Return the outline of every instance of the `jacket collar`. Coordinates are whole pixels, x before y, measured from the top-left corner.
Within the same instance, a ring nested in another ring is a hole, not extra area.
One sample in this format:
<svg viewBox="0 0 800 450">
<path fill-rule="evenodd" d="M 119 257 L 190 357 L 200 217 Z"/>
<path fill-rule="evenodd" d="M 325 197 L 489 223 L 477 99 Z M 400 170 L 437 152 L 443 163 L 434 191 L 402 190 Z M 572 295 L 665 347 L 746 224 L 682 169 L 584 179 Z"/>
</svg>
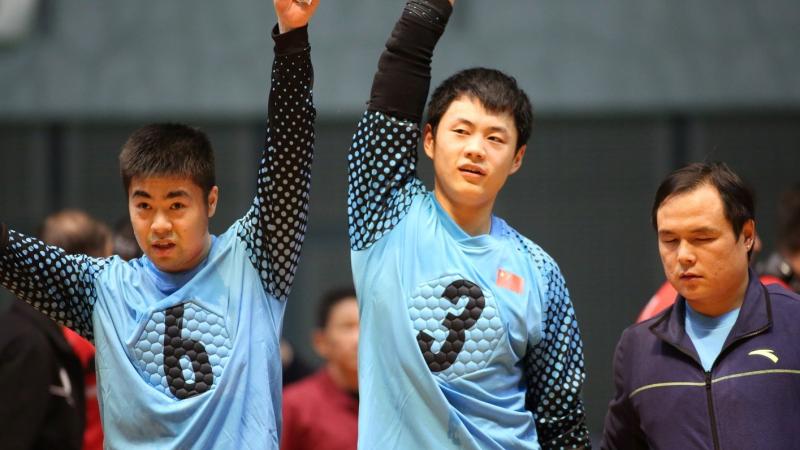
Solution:
<svg viewBox="0 0 800 450">
<path fill-rule="evenodd" d="M 723 346 L 722 351 L 737 341 L 767 331 L 772 325 L 772 312 L 770 299 L 767 291 L 760 281 L 758 275 L 750 268 L 748 285 L 739 315 L 732 329 Z M 679 294 L 675 303 L 648 328 L 660 339 L 676 347 L 681 351 L 699 362 L 699 358 L 690 338 L 685 330 L 686 300 Z"/>
</svg>

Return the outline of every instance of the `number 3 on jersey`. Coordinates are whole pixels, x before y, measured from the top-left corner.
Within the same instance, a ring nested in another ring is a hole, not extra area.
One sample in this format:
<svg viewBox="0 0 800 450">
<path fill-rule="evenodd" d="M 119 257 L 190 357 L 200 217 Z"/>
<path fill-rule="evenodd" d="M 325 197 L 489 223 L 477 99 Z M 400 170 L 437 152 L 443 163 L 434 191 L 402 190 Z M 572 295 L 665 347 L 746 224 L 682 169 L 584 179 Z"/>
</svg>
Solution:
<svg viewBox="0 0 800 450">
<path fill-rule="evenodd" d="M 460 298 L 467 297 L 468 301 L 460 315 L 456 316 L 450 311 L 441 323 L 447 330 L 447 336 L 438 353 L 432 350 L 435 339 L 425 331 L 418 331 L 417 340 L 426 362 L 432 372 L 438 372 L 446 370 L 455 362 L 458 355 L 463 349 L 466 338 L 466 330 L 472 328 L 480 317 L 485 307 L 485 298 L 481 289 L 474 283 L 467 280 L 459 279 L 451 283 L 446 287 L 442 296 L 450 301 L 453 305 L 457 305 Z"/>
</svg>

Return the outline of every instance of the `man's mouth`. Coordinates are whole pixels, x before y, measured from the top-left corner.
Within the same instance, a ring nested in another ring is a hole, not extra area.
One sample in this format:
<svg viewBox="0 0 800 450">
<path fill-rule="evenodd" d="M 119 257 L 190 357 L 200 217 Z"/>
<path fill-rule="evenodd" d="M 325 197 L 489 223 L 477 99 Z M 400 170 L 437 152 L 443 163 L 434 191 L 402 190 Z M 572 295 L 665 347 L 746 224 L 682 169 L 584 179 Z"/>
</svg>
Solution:
<svg viewBox="0 0 800 450">
<path fill-rule="evenodd" d="M 688 272 L 690 273 L 684 273 L 680 275 L 680 279 L 683 280 L 690 280 L 697 279 L 701 278 L 701 276 L 693 273 Z"/>
<path fill-rule="evenodd" d="M 458 170 L 463 173 L 467 173 L 476 175 L 481 176 L 486 176 L 486 171 L 479 166 L 471 164 L 466 164 L 459 167 Z"/>
<path fill-rule="evenodd" d="M 158 241 L 156 242 L 150 243 L 152 247 L 157 250 L 164 251 L 169 250 L 175 247 L 176 245 L 175 243 L 168 241 Z"/>
</svg>

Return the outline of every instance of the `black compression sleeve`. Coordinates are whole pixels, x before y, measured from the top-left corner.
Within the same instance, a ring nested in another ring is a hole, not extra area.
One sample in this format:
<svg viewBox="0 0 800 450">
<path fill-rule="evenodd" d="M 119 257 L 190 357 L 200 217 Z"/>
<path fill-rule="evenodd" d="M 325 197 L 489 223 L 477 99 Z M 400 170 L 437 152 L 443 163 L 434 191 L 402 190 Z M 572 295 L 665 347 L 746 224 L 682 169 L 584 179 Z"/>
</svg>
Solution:
<svg viewBox="0 0 800 450">
<path fill-rule="evenodd" d="M 274 43 L 274 51 L 277 56 L 284 56 L 306 51 L 310 47 L 308 37 L 308 27 L 304 26 L 282 34 L 279 32 L 277 24 L 275 25 L 272 31 L 272 36 Z"/>
<path fill-rule="evenodd" d="M 370 110 L 384 112 L 397 117 L 417 122 L 421 120 L 430 82 L 431 62 L 434 48 L 444 31 L 452 10 L 449 0 L 409 0 L 386 45 L 386 49 L 381 56 L 378 65 L 378 70 L 374 78 L 369 105 Z"/>
</svg>

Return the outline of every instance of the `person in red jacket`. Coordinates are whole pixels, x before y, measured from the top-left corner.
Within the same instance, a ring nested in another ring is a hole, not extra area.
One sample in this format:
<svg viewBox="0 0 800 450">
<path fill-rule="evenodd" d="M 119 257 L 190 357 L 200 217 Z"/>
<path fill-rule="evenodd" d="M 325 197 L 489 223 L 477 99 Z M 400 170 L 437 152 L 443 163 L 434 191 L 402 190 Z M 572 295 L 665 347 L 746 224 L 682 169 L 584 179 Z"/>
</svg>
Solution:
<svg viewBox="0 0 800 450">
<path fill-rule="evenodd" d="M 317 329 L 314 333 L 313 342 L 316 351 L 325 361 L 325 366 L 313 375 L 293 384 L 284 390 L 283 407 L 283 426 L 280 450 L 301 450 L 308 449 L 345 450 L 356 449 L 357 443 L 358 408 L 358 381 L 357 362 L 359 323 L 359 313 L 355 292 L 352 287 L 328 291 L 323 297 L 319 307 Z"/>
<path fill-rule="evenodd" d="M 759 273 L 771 275 L 785 283 L 794 291 L 800 293 L 800 182 L 783 193 L 780 199 L 778 207 L 778 237 L 776 243 L 776 251 L 757 267 Z"/>
</svg>

